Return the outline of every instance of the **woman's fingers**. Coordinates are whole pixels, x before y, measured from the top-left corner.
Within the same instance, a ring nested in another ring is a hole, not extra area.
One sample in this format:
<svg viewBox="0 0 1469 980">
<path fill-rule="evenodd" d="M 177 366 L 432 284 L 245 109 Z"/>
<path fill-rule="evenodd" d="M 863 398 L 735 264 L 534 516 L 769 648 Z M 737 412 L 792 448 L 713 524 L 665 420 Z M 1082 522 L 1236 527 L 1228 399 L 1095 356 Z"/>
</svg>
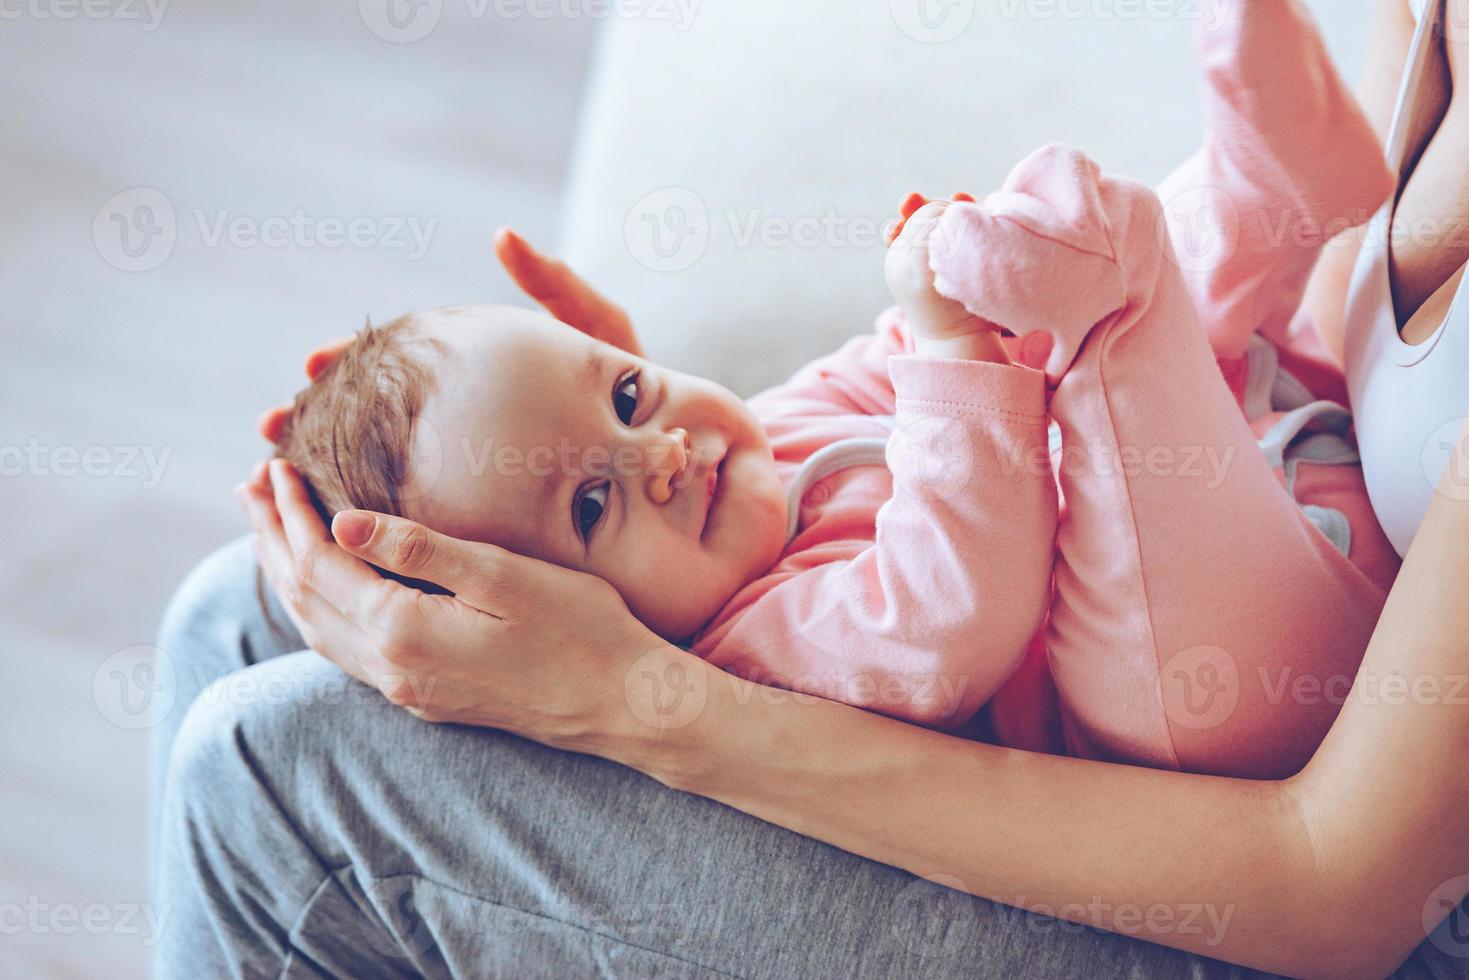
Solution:
<svg viewBox="0 0 1469 980">
<path fill-rule="evenodd" d="M 284 460 L 272 460 L 270 473 L 274 507 L 290 557 L 290 574 L 294 579 L 296 588 L 313 590 L 343 614 L 365 626 L 380 614 L 394 591 L 405 587 L 385 579 L 337 545 L 310 501 L 305 485 Z"/>
<path fill-rule="evenodd" d="M 308 354 L 305 363 L 305 371 L 309 380 L 314 382 L 353 342 L 356 337 L 345 337 L 327 343 L 317 348 Z"/>
<path fill-rule="evenodd" d="M 363 566 L 364 582 L 349 587 L 356 589 L 354 598 L 367 602 L 367 609 L 350 610 L 350 615 L 320 593 L 301 573 L 301 566 L 292 548 L 263 462 L 249 480 L 239 488 L 239 497 L 256 531 L 252 542 L 262 574 L 309 647 L 356 678 L 379 688 L 403 676 L 401 669 L 390 661 L 383 638 L 394 634 L 391 624 L 365 619 L 386 610 L 391 590 L 411 591 L 395 583 L 389 582 Z M 355 565 L 362 565 L 345 554 L 341 556 Z"/>
<path fill-rule="evenodd" d="M 564 263 L 539 252 L 511 229 L 502 226 L 495 233 L 493 243 L 496 256 L 516 284 L 552 316 L 586 334 L 639 356 L 642 352 L 630 320 L 624 311 L 589 285 Z"/>
<path fill-rule="evenodd" d="M 336 514 L 331 531 L 340 547 L 363 560 L 400 575 L 433 583 L 454 593 L 456 597 L 483 612 L 502 618 L 520 607 L 520 598 L 528 592 L 539 562 L 492 545 L 453 538 L 403 518 L 356 509 Z"/>
<path fill-rule="evenodd" d="M 257 423 L 258 430 L 262 437 L 273 444 L 279 443 L 284 433 L 285 426 L 290 416 L 292 408 L 289 404 L 274 406 L 261 415 Z"/>
<path fill-rule="evenodd" d="M 305 363 L 305 372 L 309 380 L 313 382 L 329 367 L 352 342 L 354 338 L 337 339 L 308 353 Z M 272 443 L 278 443 L 283 435 L 285 426 L 292 410 L 290 402 L 272 407 L 261 415 L 257 422 L 257 428 L 262 437 Z"/>
</svg>

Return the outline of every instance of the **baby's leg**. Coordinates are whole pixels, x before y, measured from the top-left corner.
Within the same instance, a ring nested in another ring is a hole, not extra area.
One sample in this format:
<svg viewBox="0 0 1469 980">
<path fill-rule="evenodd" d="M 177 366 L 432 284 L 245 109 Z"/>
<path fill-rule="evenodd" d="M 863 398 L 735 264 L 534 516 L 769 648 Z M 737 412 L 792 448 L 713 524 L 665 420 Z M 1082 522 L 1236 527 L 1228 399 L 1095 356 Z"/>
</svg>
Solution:
<svg viewBox="0 0 1469 980">
<path fill-rule="evenodd" d="M 1308 521 L 1264 458 L 1218 368 L 1173 255 L 1157 195 L 1140 184 L 1102 177 L 1095 165 L 1073 149 L 1051 147 L 1032 155 L 1012 173 L 1004 189 L 981 204 L 951 204 L 929 251 L 939 291 L 964 302 L 971 312 L 1025 334 L 1043 331 L 1057 339 L 1046 368 L 1056 386 L 1050 411 L 1062 429 L 1064 446 L 1058 467 L 1066 506 L 1058 533 L 1057 592 L 1047 638 L 1072 748 L 1081 754 L 1210 772 L 1269 777 L 1293 771 L 1305 762 L 1336 715 L 1337 703 L 1317 690 L 1302 696 L 1298 680 L 1353 676 L 1385 596 Z"/>
<path fill-rule="evenodd" d="M 1242 357 L 1252 335 L 1260 329 L 1279 336 L 1300 307 L 1310 273 L 1324 244 L 1337 233 L 1368 220 L 1395 185 L 1370 124 L 1336 70 L 1307 12 L 1293 0 L 1234 0 L 1221 23 L 1199 29 L 1198 46 L 1205 77 L 1206 138 L 1203 147 L 1159 186 L 1169 232 L 1184 280 L 1218 359 Z"/>
</svg>

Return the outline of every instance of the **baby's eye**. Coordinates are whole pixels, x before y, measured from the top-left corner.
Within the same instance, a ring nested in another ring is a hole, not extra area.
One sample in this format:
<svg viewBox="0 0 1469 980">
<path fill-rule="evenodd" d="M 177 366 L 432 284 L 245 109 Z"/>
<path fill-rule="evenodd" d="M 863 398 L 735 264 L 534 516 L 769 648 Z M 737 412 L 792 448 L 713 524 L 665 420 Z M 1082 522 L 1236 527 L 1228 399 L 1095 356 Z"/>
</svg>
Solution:
<svg viewBox="0 0 1469 980">
<path fill-rule="evenodd" d="M 574 522 L 581 538 L 585 540 L 600 520 L 605 509 L 607 496 L 610 484 L 603 483 L 593 487 L 578 497 L 574 503 Z"/>
<path fill-rule="evenodd" d="M 623 424 L 630 425 L 637 408 L 640 388 L 640 374 L 635 372 L 621 381 L 615 390 L 613 396 L 615 411 Z"/>
</svg>

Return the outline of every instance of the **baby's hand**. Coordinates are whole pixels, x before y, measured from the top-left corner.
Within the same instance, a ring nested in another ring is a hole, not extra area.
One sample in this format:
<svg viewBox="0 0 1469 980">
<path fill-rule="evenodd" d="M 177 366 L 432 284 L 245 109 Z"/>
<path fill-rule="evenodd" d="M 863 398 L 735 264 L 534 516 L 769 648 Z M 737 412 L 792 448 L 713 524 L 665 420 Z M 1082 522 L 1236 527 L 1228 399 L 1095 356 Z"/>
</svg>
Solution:
<svg viewBox="0 0 1469 980">
<path fill-rule="evenodd" d="M 971 315 L 958 301 L 942 296 L 935 288 L 929 253 L 939 221 L 950 204 L 956 201 L 974 201 L 968 194 L 956 194 L 953 201 L 942 200 L 928 201 L 916 194 L 909 194 L 900 207 L 900 221 L 892 231 L 885 263 L 885 276 L 891 292 L 904 313 L 919 353 L 931 353 L 937 356 L 959 356 L 1010 363 L 1000 339 L 1001 326 Z"/>
</svg>

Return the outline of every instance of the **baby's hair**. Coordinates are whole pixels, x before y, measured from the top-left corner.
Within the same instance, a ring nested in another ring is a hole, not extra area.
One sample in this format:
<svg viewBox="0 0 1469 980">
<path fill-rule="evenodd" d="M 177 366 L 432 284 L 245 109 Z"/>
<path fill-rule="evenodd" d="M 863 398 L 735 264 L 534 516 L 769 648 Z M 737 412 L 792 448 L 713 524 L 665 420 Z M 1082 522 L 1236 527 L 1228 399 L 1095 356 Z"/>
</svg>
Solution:
<svg viewBox="0 0 1469 980">
<path fill-rule="evenodd" d="M 446 353 L 446 345 L 423 334 L 419 320 L 410 314 L 376 327 L 369 322 L 340 355 L 306 388 L 297 395 L 277 443 L 276 454 L 290 462 L 309 487 L 314 504 L 327 522 L 340 510 L 363 509 L 402 516 L 402 491 L 408 479 L 409 451 L 415 422 L 435 382 L 425 355 Z"/>
<path fill-rule="evenodd" d="M 423 333 L 421 318 L 408 314 L 376 327 L 369 321 L 342 353 L 296 397 L 276 445 L 276 455 L 290 462 L 307 486 L 313 505 L 327 524 L 340 510 L 365 509 L 402 517 L 414 424 L 435 384 L 427 355 L 447 353 L 448 345 Z M 281 632 L 266 603 L 263 579 L 257 577 L 257 591 L 271 629 Z M 429 591 L 445 591 L 421 582 L 399 579 Z"/>
</svg>

